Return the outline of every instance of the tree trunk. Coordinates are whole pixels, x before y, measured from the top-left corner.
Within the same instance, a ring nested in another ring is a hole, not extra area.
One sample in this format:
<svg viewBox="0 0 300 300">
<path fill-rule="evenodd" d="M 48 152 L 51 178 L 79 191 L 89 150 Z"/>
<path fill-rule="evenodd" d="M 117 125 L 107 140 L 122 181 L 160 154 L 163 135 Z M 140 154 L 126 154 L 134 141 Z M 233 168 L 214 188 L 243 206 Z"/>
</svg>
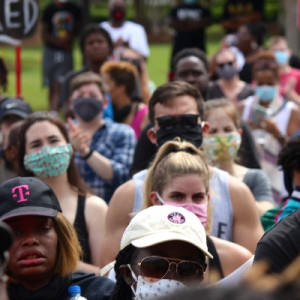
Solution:
<svg viewBox="0 0 300 300">
<path fill-rule="evenodd" d="M 284 9 L 284 21 L 285 35 L 288 41 L 288 43 L 294 54 L 298 55 L 299 53 L 299 29 L 297 26 L 297 0 L 282 0 L 282 4 Z"/>
<path fill-rule="evenodd" d="M 148 28 L 147 16 L 146 9 L 146 5 L 144 0 L 134 0 L 134 6 L 136 14 L 136 21 L 144 26 L 147 31 Z"/>
<path fill-rule="evenodd" d="M 81 0 L 82 17 L 82 27 L 90 22 L 90 15 L 89 11 L 90 5 L 90 0 Z"/>
</svg>

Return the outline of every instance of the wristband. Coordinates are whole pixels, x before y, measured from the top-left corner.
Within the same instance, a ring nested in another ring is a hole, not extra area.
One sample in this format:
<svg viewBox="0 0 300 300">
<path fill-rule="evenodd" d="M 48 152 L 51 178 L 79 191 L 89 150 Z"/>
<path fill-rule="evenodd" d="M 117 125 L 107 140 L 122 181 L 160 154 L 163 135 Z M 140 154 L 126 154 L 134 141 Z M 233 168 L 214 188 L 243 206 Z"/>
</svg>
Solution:
<svg viewBox="0 0 300 300">
<path fill-rule="evenodd" d="M 81 157 L 85 160 L 86 160 L 91 156 L 94 151 L 93 149 L 90 149 L 88 153 L 84 156 Z"/>
</svg>

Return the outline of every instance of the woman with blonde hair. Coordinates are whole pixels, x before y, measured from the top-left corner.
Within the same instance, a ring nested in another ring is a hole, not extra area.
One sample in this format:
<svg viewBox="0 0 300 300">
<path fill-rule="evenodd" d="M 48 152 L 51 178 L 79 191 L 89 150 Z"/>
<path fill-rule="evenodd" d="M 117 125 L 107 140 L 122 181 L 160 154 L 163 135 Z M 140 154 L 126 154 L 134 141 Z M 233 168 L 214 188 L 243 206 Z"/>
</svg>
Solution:
<svg viewBox="0 0 300 300">
<path fill-rule="evenodd" d="M 144 209 L 153 205 L 169 205 L 182 207 L 195 214 L 206 229 L 207 235 L 209 235 L 212 220 L 211 215 L 211 211 L 209 202 L 210 198 L 209 190 L 210 174 L 204 156 L 199 149 L 187 142 L 174 141 L 170 141 L 161 146 L 148 172 L 145 184 L 145 188 Z M 208 250 L 213 255 L 213 259 L 209 259 L 208 268 L 216 270 L 218 278 L 223 278 L 231 273 L 250 258 L 251 254 L 248 250 L 241 246 L 215 237 L 207 236 Z M 208 275 L 208 278 L 213 275 Z"/>
</svg>

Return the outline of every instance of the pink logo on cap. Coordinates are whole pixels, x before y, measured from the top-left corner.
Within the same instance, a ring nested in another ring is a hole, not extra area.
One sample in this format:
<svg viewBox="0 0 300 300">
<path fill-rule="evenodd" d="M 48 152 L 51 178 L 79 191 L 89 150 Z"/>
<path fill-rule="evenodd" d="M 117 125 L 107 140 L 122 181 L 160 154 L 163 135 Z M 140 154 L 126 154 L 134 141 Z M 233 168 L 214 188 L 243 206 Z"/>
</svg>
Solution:
<svg viewBox="0 0 300 300">
<path fill-rule="evenodd" d="M 169 221 L 174 223 L 177 224 L 183 224 L 185 222 L 185 218 L 181 213 L 177 212 L 173 212 L 168 215 L 168 219 Z"/>
<path fill-rule="evenodd" d="M 19 200 L 16 202 L 18 203 L 27 201 L 28 200 L 24 197 L 30 195 L 30 193 L 28 185 L 18 185 L 20 186 L 13 187 L 12 190 L 13 198 L 17 198 L 19 195 Z M 23 191 L 24 188 L 24 193 Z"/>
</svg>

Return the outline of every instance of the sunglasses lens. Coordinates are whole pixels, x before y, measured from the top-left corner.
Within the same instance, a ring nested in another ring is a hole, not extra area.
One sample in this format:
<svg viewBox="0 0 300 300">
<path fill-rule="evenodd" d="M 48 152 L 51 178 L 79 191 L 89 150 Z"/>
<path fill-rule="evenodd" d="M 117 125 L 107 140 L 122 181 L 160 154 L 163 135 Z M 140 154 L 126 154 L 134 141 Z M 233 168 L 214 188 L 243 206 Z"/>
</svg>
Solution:
<svg viewBox="0 0 300 300">
<path fill-rule="evenodd" d="M 183 115 L 181 118 L 181 123 L 182 127 L 186 128 L 188 128 L 186 129 L 195 127 L 198 123 L 198 115 Z"/>
<path fill-rule="evenodd" d="M 163 116 L 165 117 L 161 117 L 157 118 L 157 119 L 160 129 L 169 130 L 173 129 L 176 123 L 176 119 L 175 117 L 167 116 Z"/>
<path fill-rule="evenodd" d="M 188 281 L 202 281 L 203 277 L 204 270 L 203 270 L 202 266 L 196 263 L 190 262 L 182 262 L 178 264 L 178 269 L 177 267 L 178 274 L 180 277 L 181 278 Z"/>
<path fill-rule="evenodd" d="M 146 258 L 142 260 L 140 267 L 141 275 L 144 277 L 159 279 L 163 278 L 166 273 L 167 273 L 169 266 L 169 265 L 168 261 L 163 258 L 159 257 L 146 257 Z"/>
</svg>

